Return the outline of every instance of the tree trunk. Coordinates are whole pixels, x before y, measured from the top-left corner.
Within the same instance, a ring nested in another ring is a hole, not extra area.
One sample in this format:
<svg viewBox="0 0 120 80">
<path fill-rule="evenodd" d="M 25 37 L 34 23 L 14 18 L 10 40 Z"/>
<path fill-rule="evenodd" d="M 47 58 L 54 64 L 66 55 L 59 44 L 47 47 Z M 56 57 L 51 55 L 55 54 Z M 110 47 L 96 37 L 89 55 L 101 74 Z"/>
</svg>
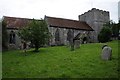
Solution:
<svg viewBox="0 0 120 80">
<path fill-rule="evenodd" d="M 40 51 L 38 50 L 39 48 L 38 44 L 35 44 L 35 52 L 36 52 Z"/>
</svg>

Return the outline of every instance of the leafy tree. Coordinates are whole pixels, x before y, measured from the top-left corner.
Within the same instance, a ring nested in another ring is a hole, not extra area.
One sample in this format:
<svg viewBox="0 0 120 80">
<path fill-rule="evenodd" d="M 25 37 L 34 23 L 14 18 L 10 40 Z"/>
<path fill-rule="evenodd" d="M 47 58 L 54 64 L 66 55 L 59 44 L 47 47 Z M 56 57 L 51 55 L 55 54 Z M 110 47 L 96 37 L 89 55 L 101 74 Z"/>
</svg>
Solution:
<svg viewBox="0 0 120 80">
<path fill-rule="evenodd" d="M 100 32 L 98 36 L 98 41 L 101 42 L 106 42 L 110 41 L 110 39 L 112 35 L 112 33 L 111 28 L 107 27 L 103 27 Z"/>
<path fill-rule="evenodd" d="M 119 35 L 119 26 L 120 28 L 119 24 L 114 24 L 112 27 L 112 31 L 113 37 L 118 37 Z"/>
<path fill-rule="evenodd" d="M 3 50 L 7 50 L 8 48 L 7 44 L 8 40 L 7 28 L 6 27 L 6 22 L 4 20 L 0 23 L 2 23 L 2 46 Z"/>
<path fill-rule="evenodd" d="M 110 21 L 103 25 L 110 28 L 111 28 L 112 32 L 112 37 L 118 37 L 119 35 L 119 30 L 120 28 L 119 23 L 117 24 L 111 20 L 112 21 Z"/>
<path fill-rule="evenodd" d="M 39 48 L 44 45 L 47 44 L 47 43 L 49 39 L 49 35 L 48 32 L 49 34 L 48 30 L 47 25 L 45 21 L 46 20 L 38 20 L 40 21 L 36 20 L 33 19 L 29 24 L 29 25 L 19 31 L 19 33 L 20 37 L 26 41 L 31 41 L 31 42 L 35 47 L 35 51 L 38 51 Z"/>
</svg>

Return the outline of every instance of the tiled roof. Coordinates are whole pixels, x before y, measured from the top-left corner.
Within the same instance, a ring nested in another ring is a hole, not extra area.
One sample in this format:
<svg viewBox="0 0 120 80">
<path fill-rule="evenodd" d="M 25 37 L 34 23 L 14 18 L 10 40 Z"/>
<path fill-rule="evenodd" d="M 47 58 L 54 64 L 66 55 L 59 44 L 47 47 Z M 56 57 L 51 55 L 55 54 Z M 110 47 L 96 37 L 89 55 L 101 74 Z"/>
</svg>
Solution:
<svg viewBox="0 0 120 80">
<path fill-rule="evenodd" d="M 49 26 L 51 27 L 55 27 L 66 28 L 77 29 L 82 30 L 86 30 L 93 31 L 93 30 L 87 23 L 82 21 L 83 22 L 80 21 L 67 19 L 62 18 L 58 18 L 45 16 L 45 20 L 46 19 Z"/>
<path fill-rule="evenodd" d="M 4 16 L 3 18 L 6 23 L 7 27 L 7 28 L 11 28 L 16 29 L 25 27 L 28 23 L 29 22 L 33 19 L 22 18 L 12 17 Z"/>
<path fill-rule="evenodd" d="M 84 30 L 88 30 L 92 31 L 93 29 L 85 22 L 84 22 L 73 20 L 60 18 L 50 17 L 46 16 L 45 19 L 47 19 L 48 26 L 49 24 L 51 28 L 51 26 L 54 27 L 68 28 L 75 29 Z M 7 28 L 17 29 L 25 27 L 32 19 L 24 18 L 12 17 L 4 16 L 3 18 L 7 25 Z"/>
</svg>

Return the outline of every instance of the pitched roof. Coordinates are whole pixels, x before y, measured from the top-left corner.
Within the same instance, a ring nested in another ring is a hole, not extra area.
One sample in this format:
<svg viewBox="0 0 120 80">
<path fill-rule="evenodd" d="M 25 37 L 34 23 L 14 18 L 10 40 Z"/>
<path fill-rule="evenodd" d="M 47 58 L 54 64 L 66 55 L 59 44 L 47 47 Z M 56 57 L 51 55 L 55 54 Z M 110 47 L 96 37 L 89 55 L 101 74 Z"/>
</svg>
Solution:
<svg viewBox="0 0 120 80">
<path fill-rule="evenodd" d="M 9 28 L 16 29 L 22 28 L 28 24 L 28 22 L 29 22 L 33 19 L 21 18 L 13 17 L 3 16 L 4 21 L 5 21 L 7 26 L 5 27 Z"/>
<path fill-rule="evenodd" d="M 49 24 L 51 28 L 51 26 L 54 27 L 69 28 L 73 29 L 86 30 L 92 31 L 93 29 L 85 22 L 74 20 L 60 18 L 50 17 L 46 16 L 45 19 L 47 19 L 48 26 Z M 7 28 L 17 29 L 25 27 L 32 19 L 24 18 L 12 17 L 4 16 L 3 18 L 7 25 Z"/>
<path fill-rule="evenodd" d="M 55 27 L 66 28 L 77 29 L 82 30 L 86 30 L 93 31 L 93 30 L 86 22 L 74 20 L 66 19 L 61 18 L 51 17 L 45 16 L 45 20 L 46 19 L 49 26 L 51 27 Z"/>
</svg>

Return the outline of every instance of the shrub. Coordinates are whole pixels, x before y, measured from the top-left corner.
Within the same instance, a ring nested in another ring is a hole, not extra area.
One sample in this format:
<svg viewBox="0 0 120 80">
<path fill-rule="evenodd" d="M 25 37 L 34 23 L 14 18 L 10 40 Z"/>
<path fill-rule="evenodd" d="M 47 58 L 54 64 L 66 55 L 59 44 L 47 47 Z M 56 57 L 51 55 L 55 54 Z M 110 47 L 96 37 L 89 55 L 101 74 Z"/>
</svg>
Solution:
<svg viewBox="0 0 120 80">
<path fill-rule="evenodd" d="M 47 22 L 46 24 L 45 20 L 42 20 L 38 21 L 33 19 L 26 27 L 21 29 L 20 31 L 19 29 L 19 35 L 21 38 L 22 39 L 26 41 L 30 41 L 34 46 L 35 48 L 36 53 L 40 47 L 48 43 L 49 37 L 49 32 L 47 26 Z"/>
<path fill-rule="evenodd" d="M 103 43 L 106 42 L 110 41 L 110 39 L 112 35 L 112 33 L 111 28 L 107 27 L 103 27 L 98 35 L 98 41 Z"/>
</svg>

